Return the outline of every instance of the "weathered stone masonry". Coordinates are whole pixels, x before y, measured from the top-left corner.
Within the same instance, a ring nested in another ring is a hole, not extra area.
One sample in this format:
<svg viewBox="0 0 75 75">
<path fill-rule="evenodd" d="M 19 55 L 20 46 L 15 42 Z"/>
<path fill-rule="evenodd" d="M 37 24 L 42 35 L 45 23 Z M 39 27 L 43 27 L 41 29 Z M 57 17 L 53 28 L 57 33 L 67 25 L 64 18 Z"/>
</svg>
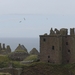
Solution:
<svg viewBox="0 0 75 75">
<path fill-rule="evenodd" d="M 54 63 L 60 64 L 63 63 L 75 63 L 75 29 L 74 28 L 70 28 L 70 35 L 68 35 L 68 29 L 63 28 L 59 30 L 57 29 L 53 30 L 51 27 L 50 34 L 49 35 L 45 34 L 46 35 L 40 35 L 40 60 L 45 62 Z"/>
</svg>

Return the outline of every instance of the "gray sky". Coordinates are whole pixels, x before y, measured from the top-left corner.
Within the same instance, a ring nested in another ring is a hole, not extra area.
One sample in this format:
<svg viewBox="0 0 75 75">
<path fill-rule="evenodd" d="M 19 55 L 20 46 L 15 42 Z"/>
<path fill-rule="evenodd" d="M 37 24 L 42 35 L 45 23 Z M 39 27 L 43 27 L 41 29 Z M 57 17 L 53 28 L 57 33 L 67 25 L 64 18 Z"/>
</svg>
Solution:
<svg viewBox="0 0 75 75">
<path fill-rule="evenodd" d="M 0 0 L 0 14 L 72 14 L 70 15 L 75 14 L 75 0 Z"/>
<path fill-rule="evenodd" d="M 61 27 L 66 28 L 64 27 L 68 28 L 72 27 L 73 28 L 75 24 L 75 0 L 0 0 L 0 37 L 39 37 L 40 34 L 49 33 L 51 27 L 60 29 Z M 24 19 L 25 17 L 25 21 Z M 20 22 L 21 20 L 21 24 Z"/>
</svg>

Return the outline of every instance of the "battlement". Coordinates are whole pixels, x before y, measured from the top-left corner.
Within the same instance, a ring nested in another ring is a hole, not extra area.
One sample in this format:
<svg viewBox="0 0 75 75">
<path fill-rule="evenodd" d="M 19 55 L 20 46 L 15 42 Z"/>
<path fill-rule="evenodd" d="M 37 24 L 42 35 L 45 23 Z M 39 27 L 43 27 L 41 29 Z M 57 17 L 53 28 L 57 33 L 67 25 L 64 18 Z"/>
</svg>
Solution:
<svg viewBox="0 0 75 75">
<path fill-rule="evenodd" d="M 70 28 L 70 30 L 66 29 L 67 28 L 62 28 L 59 30 L 55 28 L 54 31 L 51 27 L 49 35 L 46 33 L 44 35 L 40 35 L 40 60 L 45 62 L 52 63 L 60 64 L 67 63 L 75 63 L 75 57 L 74 59 L 75 55 L 75 28 Z"/>
<path fill-rule="evenodd" d="M 50 30 L 50 34 L 48 35 L 68 35 L 68 32 L 69 33 L 67 28 L 61 28 L 59 31 L 56 27 L 53 31 L 52 27 Z M 69 35 L 75 35 L 75 28 L 70 28 L 70 34 Z M 46 33 L 45 35 L 47 35 Z"/>
</svg>

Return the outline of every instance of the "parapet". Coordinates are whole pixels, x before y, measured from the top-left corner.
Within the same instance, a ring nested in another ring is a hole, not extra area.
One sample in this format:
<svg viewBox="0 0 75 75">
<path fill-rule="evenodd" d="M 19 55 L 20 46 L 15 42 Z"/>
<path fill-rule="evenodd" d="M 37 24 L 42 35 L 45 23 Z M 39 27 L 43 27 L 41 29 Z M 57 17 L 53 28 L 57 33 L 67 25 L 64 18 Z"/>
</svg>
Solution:
<svg viewBox="0 0 75 75">
<path fill-rule="evenodd" d="M 70 28 L 70 35 L 75 35 L 75 28 Z"/>
<path fill-rule="evenodd" d="M 49 35 L 55 36 L 58 35 L 64 36 L 69 35 L 75 35 L 75 28 L 70 28 L 70 33 L 69 33 L 67 28 L 62 28 L 59 30 L 56 28 L 53 30 L 51 27 Z M 47 32 L 46 34 L 45 32 L 44 36 L 48 36 Z"/>
<path fill-rule="evenodd" d="M 60 34 L 63 35 L 68 35 L 68 29 L 64 28 L 61 28 L 60 30 Z"/>
<path fill-rule="evenodd" d="M 50 34 L 51 35 L 59 35 L 57 34 L 63 35 L 67 35 L 68 31 L 68 29 L 64 28 L 63 28 L 59 30 L 56 28 L 53 30 L 51 27 Z"/>
</svg>

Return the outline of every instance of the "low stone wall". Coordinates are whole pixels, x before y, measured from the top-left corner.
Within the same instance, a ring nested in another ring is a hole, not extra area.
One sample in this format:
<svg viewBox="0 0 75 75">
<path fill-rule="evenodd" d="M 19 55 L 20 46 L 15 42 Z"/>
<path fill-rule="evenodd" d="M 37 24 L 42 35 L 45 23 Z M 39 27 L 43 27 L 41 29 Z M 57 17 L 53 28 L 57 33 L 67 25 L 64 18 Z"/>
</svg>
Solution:
<svg viewBox="0 0 75 75">
<path fill-rule="evenodd" d="M 0 72 L 9 73 L 12 75 L 20 75 L 22 71 L 22 68 L 0 68 Z"/>
</svg>

